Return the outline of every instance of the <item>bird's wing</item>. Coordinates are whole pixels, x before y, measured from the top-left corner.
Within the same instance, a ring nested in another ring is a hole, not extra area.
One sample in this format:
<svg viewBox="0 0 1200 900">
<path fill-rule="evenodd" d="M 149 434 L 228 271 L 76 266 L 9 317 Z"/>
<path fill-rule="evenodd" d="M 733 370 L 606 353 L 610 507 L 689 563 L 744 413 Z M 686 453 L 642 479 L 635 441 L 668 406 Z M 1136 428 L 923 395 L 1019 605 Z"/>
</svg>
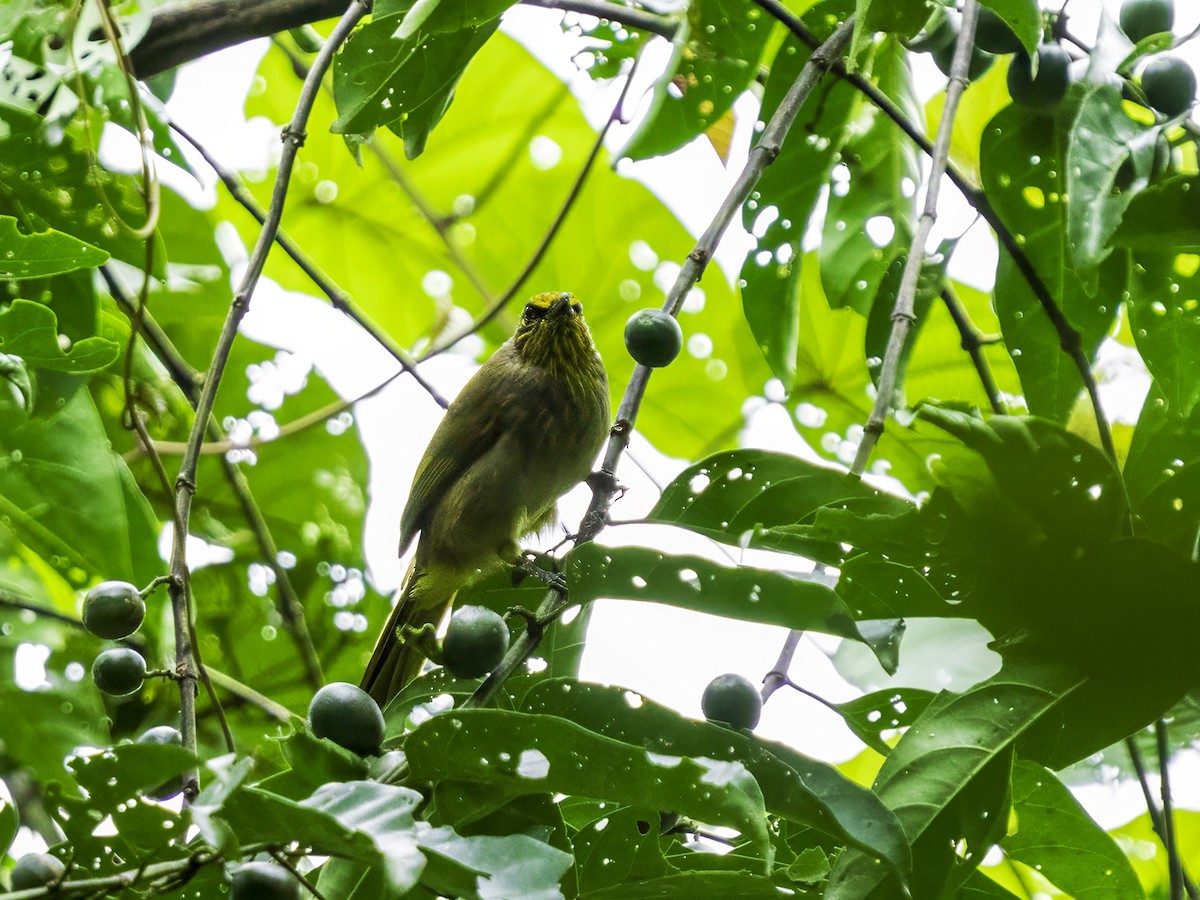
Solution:
<svg viewBox="0 0 1200 900">
<path fill-rule="evenodd" d="M 504 366 L 491 364 L 503 353 L 503 346 L 468 382 L 458 397 L 450 406 L 430 441 L 418 467 L 410 494 L 401 518 L 401 535 L 399 551 L 402 555 L 415 536 L 426 524 L 435 504 L 465 472 L 489 450 L 512 425 L 515 410 L 511 404 L 502 403 L 497 395 L 508 394 Z"/>
</svg>

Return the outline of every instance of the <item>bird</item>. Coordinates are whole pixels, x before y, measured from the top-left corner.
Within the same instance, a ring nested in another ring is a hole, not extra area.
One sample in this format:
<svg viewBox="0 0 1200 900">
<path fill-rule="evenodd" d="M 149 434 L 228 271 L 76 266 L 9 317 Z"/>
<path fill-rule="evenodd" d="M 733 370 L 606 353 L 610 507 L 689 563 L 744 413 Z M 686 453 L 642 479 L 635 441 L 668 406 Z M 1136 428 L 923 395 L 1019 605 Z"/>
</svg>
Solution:
<svg viewBox="0 0 1200 900">
<path fill-rule="evenodd" d="M 449 406 L 420 460 L 400 522 L 399 553 L 402 557 L 416 538 L 416 551 L 394 607 L 378 639 L 360 684 L 382 707 L 420 672 L 425 657 L 403 636 L 403 629 L 439 623 L 460 588 L 504 566 L 520 563 L 520 541 L 555 524 L 557 499 L 588 476 L 609 428 L 608 375 L 582 315 L 582 303 L 570 292 L 553 291 L 535 294 L 524 307 L 516 332 L 480 367 Z"/>
</svg>

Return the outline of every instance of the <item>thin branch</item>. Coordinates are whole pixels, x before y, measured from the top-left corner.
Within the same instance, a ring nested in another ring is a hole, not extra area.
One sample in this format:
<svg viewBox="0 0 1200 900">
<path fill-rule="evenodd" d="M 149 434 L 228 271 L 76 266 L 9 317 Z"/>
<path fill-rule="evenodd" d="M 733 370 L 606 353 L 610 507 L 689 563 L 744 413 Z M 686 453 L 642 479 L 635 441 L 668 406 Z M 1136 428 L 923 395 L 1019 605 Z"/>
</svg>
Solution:
<svg viewBox="0 0 1200 900">
<path fill-rule="evenodd" d="M 850 471 L 854 475 L 861 475 L 876 443 L 883 432 L 885 420 L 896 405 L 902 379 L 901 364 L 910 331 L 916 322 L 915 299 L 920 272 L 925 259 L 925 247 L 937 217 L 939 191 L 948 162 L 950 143 L 959 102 L 969 81 L 967 72 L 973 48 L 978 7 L 976 0 L 966 0 L 963 8 L 961 26 L 951 66 L 951 71 L 933 153 L 923 211 L 911 240 L 892 314 L 892 325 L 880 375 L 876 400 L 870 413 Z"/>
<path fill-rule="evenodd" d="M 175 527 L 171 557 L 171 597 L 178 614 L 188 615 L 186 589 L 187 568 L 186 553 L 187 524 L 196 487 L 196 474 L 200 457 L 199 450 L 206 433 L 220 381 L 241 321 L 246 312 L 280 222 L 296 155 L 303 142 L 307 120 L 320 86 L 320 81 L 331 62 L 335 52 L 368 9 L 360 0 L 352 0 L 348 7 L 319 53 L 301 91 L 292 120 L 284 130 L 282 151 L 268 214 L 228 313 L 203 384 L 189 441 L 190 447 L 182 462 L 175 486 L 176 520 L 185 527 Z M 180 676 L 183 746 L 194 753 L 196 748 L 194 658 L 188 629 L 176 624 L 177 670 Z M 199 788 L 195 780 L 185 780 L 185 799 L 194 798 Z"/>
<path fill-rule="evenodd" d="M 372 323 L 366 315 L 359 310 L 349 294 L 330 279 L 283 230 L 279 228 L 275 237 L 276 242 L 314 284 L 329 300 L 332 305 L 355 322 L 369 334 L 397 360 L 403 372 L 408 373 L 444 410 L 449 402 L 428 382 L 421 376 L 412 357 L 382 330 Z M 242 183 L 238 175 L 224 168 L 216 158 L 188 132 L 173 122 L 170 127 L 193 147 L 213 170 L 236 202 L 249 212 L 261 226 L 266 222 L 266 213 Z"/>
<path fill-rule="evenodd" d="M 940 294 L 942 301 L 959 331 L 962 347 L 970 356 L 994 414 L 1005 414 L 1007 410 L 1001 399 L 999 390 L 983 350 L 985 342 L 983 336 L 970 319 L 959 298 L 949 285 L 945 285 Z"/>
<path fill-rule="evenodd" d="M 1155 724 L 1156 743 L 1160 778 L 1160 793 L 1165 847 L 1167 852 L 1171 900 L 1183 900 L 1183 869 L 1179 851 L 1174 819 L 1173 801 L 1169 773 L 1170 751 L 1168 741 L 1168 727 L 1164 718 L 1160 717 Z"/>
<path fill-rule="evenodd" d="M 811 91 L 848 44 L 853 31 L 853 17 L 849 17 L 810 58 L 778 107 L 749 156 L 747 163 L 707 228 L 687 257 L 663 305 L 663 310 L 675 316 L 690 290 L 702 275 L 729 223 L 750 195 L 766 167 L 777 157 L 787 133 Z M 627 446 L 650 375 L 650 368 L 638 364 L 620 403 L 600 471 L 592 476 L 593 498 L 581 522 L 576 543 L 591 541 L 605 527 L 609 508 L 617 494 L 616 467 Z M 549 589 L 536 614 L 536 627 L 527 628 L 514 642 L 504 659 L 464 704 L 469 707 L 485 706 L 498 692 L 505 681 L 538 646 L 544 625 L 555 620 L 570 603 L 565 587 L 557 585 Z"/>
<path fill-rule="evenodd" d="M 789 684 L 790 680 L 788 674 L 795 652 L 804 634 L 804 630 L 790 630 L 785 639 L 783 646 L 777 659 L 771 670 L 764 677 L 761 692 L 761 698 L 764 704 L 780 688 Z"/>
<path fill-rule="evenodd" d="M 1168 830 L 1163 818 L 1163 813 L 1155 799 L 1149 781 L 1148 771 L 1134 737 L 1130 736 L 1123 741 L 1128 753 L 1145 801 L 1152 829 L 1166 848 L 1168 845 L 1166 837 Z M 1185 873 L 1182 880 L 1184 888 L 1191 900 L 1200 900 L 1200 890 Z"/>
<path fill-rule="evenodd" d="M 634 60 L 627 74 L 624 86 L 608 117 L 599 131 L 588 155 L 550 227 L 520 273 L 501 297 L 465 331 L 433 348 L 422 357 L 422 361 L 440 353 L 464 338 L 477 332 L 499 315 L 504 308 L 518 293 L 542 260 L 582 192 L 583 187 L 602 150 L 607 136 L 613 124 L 621 120 L 622 110 L 636 73 L 641 57 L 640 53 Z"/>
</svg>

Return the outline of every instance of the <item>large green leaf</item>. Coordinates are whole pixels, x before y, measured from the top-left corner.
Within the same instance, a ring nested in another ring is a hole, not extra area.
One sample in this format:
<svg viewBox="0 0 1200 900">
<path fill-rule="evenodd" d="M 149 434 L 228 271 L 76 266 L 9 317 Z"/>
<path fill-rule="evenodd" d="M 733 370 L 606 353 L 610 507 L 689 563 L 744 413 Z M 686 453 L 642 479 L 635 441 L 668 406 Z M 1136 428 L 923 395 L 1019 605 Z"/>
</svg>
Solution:
<svg viewBox="0 0 1200 900">
<path fill-rule="evenodd" d="M 1053 300 L 1082 338 L 1082 352 L 1090 360 L 1112 324 L 1129 280 L 1127 255 L 1114 252 L 1095 272 L 1081 273 L 1073 262 L 1068 237 L 1070 222 L 1066 145 L 1069 135 L 1062 122 L 1074 104 L 1067 102 L 1054 119 L 1032 118 L 1013 105 L 998 113 L 984 133 L 980 147 L 983 188 L 1007 228 L 1014 234 Z M 1060 345 L 1060 338 L 1009 253 L 1001 248 L 994 295 L 1005 340 L 1020 375 L 1029 412 L 1065 422 L 1084 386 L 1075 364 Z"/>
<path fill-rule="evenodd" d="M 1109 835 L 1094 822 L 1064 784 L 1050 770 L 1025 760 L 1018 760 L 1012 772 L 1013 810 L 1017 828 L 1004 838 L 1002 845 L 1007 855 L 1034 868 L 1071 897 L 1087 900 L 1114 897 L 1136 899 L 1145 895 L 1128 858 Z"/>
<path fill-rule="evenodd" d="M 9 524 L 24 543 L 36 549 L 74 584 L 81 585 L 93 579 L 121 579 L 143 585 L 162 572 L 163 564 L 157 552 L 158 524 L 144 498 L 131 486 L 125 462 L 110 449 L 98 410 L 85 390 L 69 388 L 54 399 L 44 390 L 41 400 L 49 408 L 30 417 L 19 411 L 0 411 L 0 445 L 8 459 L 0 469 L 0 508 Z"/>
<path fill-rule="evenodd" d="M 28 235 L 18 232 L 17 219 L 9 216 L 0 216 L 0 245 L 8 248 L 0 262 L 0 280 L 45 277 L 100 265 L 109 257 L 106 252 L 85 242 L 52 229 Z"/>
<path fill-rule="evenodd" d="M 680 22 L 674 36 L 674 52 L 671 62 L 656 83 L 650 110 L 620 155 L 634 159 L 643 159 L 671 152 L 701 134 L 724 115 L 753 79 L 773 24 L 760 7 L 749 0 L 693 0 L 687 7 L 686 19 Z"/>
<path fill-rule="evenodd" d="M 453 99 L 455 87 L 468 63 L 498 28 L 500 13 L 510 5 L 512 0 L 491 0 L 456 20 L 452 10 L 466 11 L 461 2 L 421 3 L 399 0 L 376 5 L 370 22 L 355 30 L 335 60 L 333 82 L 339 114 L 332 130 L 349 135 L 368 134 L 378 126 L 387 125 L 403 138 L 406 156 L 411 159 L 420 155 L 433 128 L 439 123 Z M 425 20 L 416 15 L 418 9 L 430 14 Z"/>
<path fill-rule="evenodd" d="M 1110 241 L 1132 199 L 1148 185 L 1154 166 L 1159 130 L 1134 121 L 1124 112 L 1120 87 L 1110 84 L 1095 86 L 1085 94 L 1068 136 L 1066 157 L 1068 201 L 1068 234 L 1073 265 L 1087 279 L 1112 251 Z"/>
<path fill-rule="evenodd" d="M 556 680 L 539 683 L 526 697 L 525 708 L 533 712 L 563 717 L 627 743 L 642 745 L 647 753 L 734 760 L 744 763 L 763 791 L 766 810 L 818 830 L 881 859 L 901 877 L 907 877 L 909 853 L 906 840 L 896 821 L 871 793 L 844 778 L 831 766 L 803 756 L 785 746 L 738 734 L 712 724 L 691 721 L 639 694 L 618 688 Z"/>
<path fill-rule="evenodd" d="M 996 676 L 962 694 L 942 693 L 933 701 L 888 757 L 872 789 L 899 816 L 914 847 L 914 896 L 937 896 L 948 887 L 962 882 L 1006 831 L 1009 779 L 1013 752 L 1020 738 L 1040 720 L 1058 710 L 1083 682 L 1082 677 L 1048 664 L 1009 664 Z M 887 885 L 878 866 L 859 850 L 849 850 L 838 858 L 826 896 L 832 898 L 896 897 L 895 885 Z"/>
<path fill-rule="evenodd" d="M 1191 414 L 1200 395 L 1200 258 L 1197 254 L 1165 250 L 1134 250 L 1133 278 L 1127 308 L 1135 342 L 1152 375 L 1171 418 L 1186 418 Z"/>
<path fill-rule="evenodd" d="M 119 344 L 102 337 L 87 337 L 65 348 L 60 341 L 55 312 L 43 304 L 17 298 L 0 312 L 0 353 L 18 357 L 30 368 L 81 374 L 99 371 L 113 363 L 120 355 Z"/>
<path fill-rule="evenodd" d="M 648 753 L 640 747 L 592 731 L 555 716 L 522 714 L 490 709 L 454 710 L 427 720 L 406 738 L 404 748 L 414 778 L 424 781 L 451 778 L 501 786 L 515 796 L 531 793 L 555 792 L 674 810 L 707 822 L 735 828 L 752 842 L 764 865 L 769 848 L 763 794 L 755 779 L 742 763 Z"/>
</svg>

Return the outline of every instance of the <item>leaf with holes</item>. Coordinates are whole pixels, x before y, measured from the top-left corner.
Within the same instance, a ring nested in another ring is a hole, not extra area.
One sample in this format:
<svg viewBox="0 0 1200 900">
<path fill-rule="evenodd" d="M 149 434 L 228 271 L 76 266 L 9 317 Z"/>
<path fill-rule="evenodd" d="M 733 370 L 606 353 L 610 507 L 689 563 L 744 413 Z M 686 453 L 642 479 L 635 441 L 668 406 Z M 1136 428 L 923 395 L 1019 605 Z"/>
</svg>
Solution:
<svg viewBox="0 0 1200 900">
<path fill-rule="evenodd" d="M 0 215 L 0 245 L 6 248 L 0 260 L 0 280 L 9 280 L 45 277 L 98 266 L 108 259 L 108 253 L 90 244 L 52 229 L 29 235 L 20 233 L 17 228 L 17 218 Z"/>
</svg>

